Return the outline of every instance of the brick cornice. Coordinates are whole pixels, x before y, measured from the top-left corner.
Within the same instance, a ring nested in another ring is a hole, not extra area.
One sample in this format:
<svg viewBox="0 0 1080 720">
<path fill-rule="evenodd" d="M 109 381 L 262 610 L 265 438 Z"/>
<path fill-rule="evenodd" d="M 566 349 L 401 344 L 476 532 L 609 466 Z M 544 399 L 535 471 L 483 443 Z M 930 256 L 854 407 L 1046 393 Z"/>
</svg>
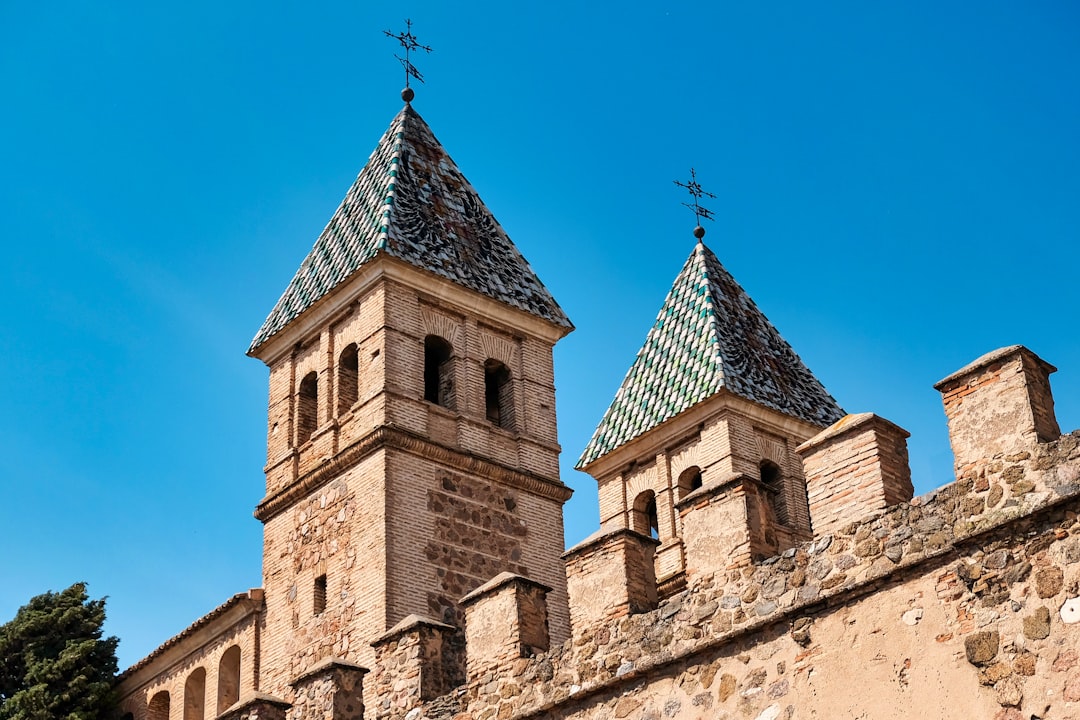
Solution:
<svg viewBox="0 0 1080 720">
<path fill-rule="evenodd" d="M 378 427 L 315 469 L 301 477 L 295 482 L 263 499 L 255 509 L 254 516 L 264 523 L 281 513 L 297 501 L 328 482 L 372 453 L 382 448 L 393 448 L 414 454 L 458 470 L 494 480 L 539 496 L 564 502 L 572 495 L 572 490 L 560 482 L 481 458 L 447 447 L 406 429 L 390 425 Z"/>
</svg>

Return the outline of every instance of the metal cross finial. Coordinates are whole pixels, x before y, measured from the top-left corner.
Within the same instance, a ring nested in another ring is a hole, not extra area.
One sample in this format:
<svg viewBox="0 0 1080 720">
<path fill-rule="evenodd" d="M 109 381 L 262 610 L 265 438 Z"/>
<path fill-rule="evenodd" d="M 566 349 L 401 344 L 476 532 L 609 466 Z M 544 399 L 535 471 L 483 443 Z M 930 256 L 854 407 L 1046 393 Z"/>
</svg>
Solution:
<svg viewBox="0 0 1080 720">
<path fill-rule="evenodd" d="M 699 223 L 701 219 L 713 220 L 713 211 L 701 206 L 699 201 L 703 197 L 715 199 L 715 195 L 704 190 L 696 180 L 696 173 L 693 167 L 690 171 L 691 177 L 690 183 L 683 183 L 676 180 L 674 183 L 678 186 L 687 189 L 693 198 L 693 203 L 683 203 L 683 205 L 691 209 L 695 212 L 695 218 L 697 225 L 694 235 L 700 239 L 704 234 L 704 230 Z"/>
<path fill-rule="evenodd" d="M 405 58 L 395 55 L 395 57 L 400 61 L 406 72 L 406 90 L 409 90 L 409 81 L 410 77 L 415 78 L 423 84 L 424 80 L 421 74 L 414 65 L 410 62 L 409 55 L 411 51 L 418 50 L 422 50 L 428 53 L 432 52 L 432 48 L 428 46 L 418 43 L 417 38 L 411 33 L 411 19 L 406 19 L 407 30 L 403 33 L 394 34 L 389 31 L 384 31 L 384 35 L 397 40 L 405 50 Z"/>
</svg>

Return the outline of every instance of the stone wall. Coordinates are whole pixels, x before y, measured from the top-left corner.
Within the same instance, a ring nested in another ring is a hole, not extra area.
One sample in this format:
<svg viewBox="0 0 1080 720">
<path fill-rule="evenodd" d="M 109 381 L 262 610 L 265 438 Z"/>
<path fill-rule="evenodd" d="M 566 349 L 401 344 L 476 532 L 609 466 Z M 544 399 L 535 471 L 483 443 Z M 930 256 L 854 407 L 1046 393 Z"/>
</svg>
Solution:
<svg viewBox="0 0 1080 720">
<path fill-rule="evenodd" d="M 654 610 L 594 625 L 554 650 L 492 670 L 412 717 L 498 719 L 522 717 L 598 718 L 849 717 L 896 717 L 921 712 L 931 717 L 1080 718 L 1080 671 L 1076 650 L 1080 645 L 1080 433 L 988 465 L 986 483 L 964 480 L 751 566 L 693 578 L 685 591 L 665 600 Z M 873 692 L 850 692 L 854 675 Z"/>
</svg>

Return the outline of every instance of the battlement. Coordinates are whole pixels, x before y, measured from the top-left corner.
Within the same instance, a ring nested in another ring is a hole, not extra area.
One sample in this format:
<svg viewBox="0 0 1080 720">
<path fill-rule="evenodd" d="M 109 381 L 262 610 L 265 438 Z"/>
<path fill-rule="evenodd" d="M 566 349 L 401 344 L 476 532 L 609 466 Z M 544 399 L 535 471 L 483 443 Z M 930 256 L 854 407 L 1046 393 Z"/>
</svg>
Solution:
<svg viewBox="0 0 1080 720">
<path fill-rule="evenodd" d="M 751 717 L 776 718 L 796 705 L 830 706 L 827 697 L 807 695 L 815 673 L 838 673 L 846 661 L 833 642 L 864 622 L 862 644 L 905 653 L 896 674 L 905 688 L 914 675 L 938 672 L 931 664 L 948 659 L 952 690 L 941 681 L 921 697 L 929 706 L 967 692 L 986 713 L 1005 712 L 1049 689 L 1072 704 L 1080 700 L 1076 674 L 1080 611 L 1080 432 L 1048 440 L 1045 429 L 1056 426 L 1046 378 L 1048 365 L 1022 347 L 994 352 L 940 383 L 957 458 L 958 481 L 913 500 L 906 451 L 907 431 L 873 414 L 847 416 L 798 447 L 807 480 L 815 537 L 758 562 L 744 552 L 745 534 L 732 525 L 758 481 L 738 473 L 697 488 L 679 501 L 686 557 L 686 589 L 658 601 L 652 559 L 657 540 L 628 529 L 599 532 L 565 554 L 573 638 L 549 651 L 539 618 L 544 618 L 544 593 L 522 591 L 536 584 L 516 576 L 501 576 L 471 595 L 488 599 L 469 607 L 465 618 L 469 672 L 464 684 L 425 702 L 400 703 L 390 689 L 391 717 L 427 718 L 630 717 L 705 717 L 699 713 L 718 704 Z M 974 456 L 976 438 L 986 438 L 985 456 Z M 858 648 L 860 663 L 873 662 L 867 646 Z M 833 693 L 843 693 L 843 683 L 832 677 Z M 988 716 L 974 710 L 957 716 Z M 882 615 L 893 615 L 882 630 Z M 528 628 L 519 618 L 535 618 Z"/>
</svg>

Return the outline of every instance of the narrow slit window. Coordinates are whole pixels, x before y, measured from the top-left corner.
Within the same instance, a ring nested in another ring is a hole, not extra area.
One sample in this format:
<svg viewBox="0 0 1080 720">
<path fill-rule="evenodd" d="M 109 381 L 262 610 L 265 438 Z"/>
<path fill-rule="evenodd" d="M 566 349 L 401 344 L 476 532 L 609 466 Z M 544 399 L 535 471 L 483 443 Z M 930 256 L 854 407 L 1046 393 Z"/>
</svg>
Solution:
<svg viewBox="0 0 1080 720">
<path fill-rule="evenodd" d="M 313 598 L 313 615 L 319 615 L 325 612 L 327 596 L 327 576 L 323 574 L 315 578 Z"/>
</svg>

